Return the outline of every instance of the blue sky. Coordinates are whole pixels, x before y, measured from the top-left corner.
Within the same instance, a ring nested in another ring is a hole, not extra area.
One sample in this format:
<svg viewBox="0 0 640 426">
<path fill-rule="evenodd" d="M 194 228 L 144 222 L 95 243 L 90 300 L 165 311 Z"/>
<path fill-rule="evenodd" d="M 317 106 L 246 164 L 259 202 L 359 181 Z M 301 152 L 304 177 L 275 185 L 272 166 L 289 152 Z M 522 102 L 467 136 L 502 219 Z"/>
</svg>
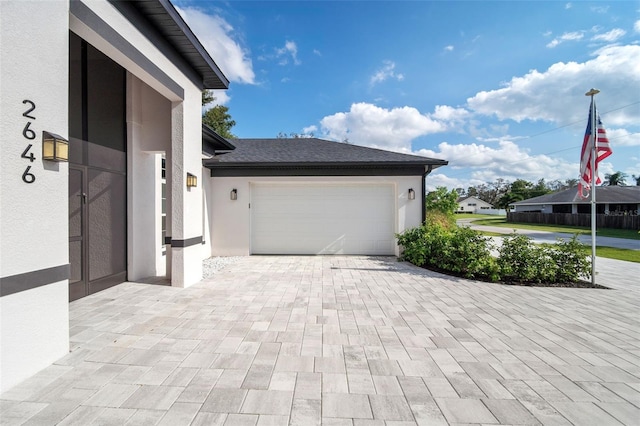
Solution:
<svg viewBox="0 0 640 426">
<path fill-rule="evenodd" d="M 600 164 L 600 176 L 620 170 L 630 175 L 640 175 L 640 4 L 636 1 L 589 2 L 531 1 L 410 1 L 406 2 L 362 1 L 215 1 L 171 0 L 230 81 L 229 91 L 217 92 L 218 102 L 226 105 L 237 124 L 232 130 L 240 138 L 275 137 L 280 133 L 313 133 L 316 137 L 448 160 L 450 164 L 430 174 L 427 186 L 468 187 L 501 178 L 511 181 L 520 178 L 532 181 L 578 178 L 579 158 L 590 102 L 584 93 L 593 87 L 602 90 L 595 100 L 614 152 Z"/>
</svg>

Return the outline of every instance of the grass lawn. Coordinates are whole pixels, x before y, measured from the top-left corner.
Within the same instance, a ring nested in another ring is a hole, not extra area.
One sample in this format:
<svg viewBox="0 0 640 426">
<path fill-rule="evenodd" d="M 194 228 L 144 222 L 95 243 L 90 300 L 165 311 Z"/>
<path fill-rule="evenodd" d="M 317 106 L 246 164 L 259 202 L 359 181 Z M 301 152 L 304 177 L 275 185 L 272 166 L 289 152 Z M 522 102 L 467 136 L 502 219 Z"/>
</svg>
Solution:
<svg viewBox="0 0 640 426">
<path fill-rule="evenodd" d="M 632 262 L 640 263 L 640 251 L 638 250 L 623 249 L 619 248 L 606 247 L 596 246 L 596 256 L 601 257 Z"/>
<path fill-rule="evenodd" d="M 497 226 L 497 227 L 525 229 L 576 234 L 590 234 L 590 228 L 584 227 L 558 226 L 548 225 L 542 225 L 526 223 L 507 223 L 506 218 L 502 216 L 495 217 L 486 217 L 486 215 L 480 215 L 484 218 L 472 221 L 476 225 Z M 616 229 L 606 228 L 601 228 L 596 231 L 598 236 L 640 240 L 640 232 L 633 230 Z"/>
<path fill-rule="evenodd" d="M 505 218 L 504 214 L 503 216 L 497 215 L 478 214 L 472 213 L 460 213 L 455 215 L 455 219 L 457 220 L 462 219 L 467 219 L 488 218 Z"/>
<path fill-rule="evenodd" d="M 640 251 L 627 249 L 607 247 L 605 246 L 596 246 L 596 256 L 606 258 L 617 260 L 627 261 L 631 262 L 640 263 Z M 550 247 L 554 245 L 550 243 L 543 243 L 539 245 Z M 588 254 L 591 255 L 591 249 L 589 246 Z"/>
</svg>

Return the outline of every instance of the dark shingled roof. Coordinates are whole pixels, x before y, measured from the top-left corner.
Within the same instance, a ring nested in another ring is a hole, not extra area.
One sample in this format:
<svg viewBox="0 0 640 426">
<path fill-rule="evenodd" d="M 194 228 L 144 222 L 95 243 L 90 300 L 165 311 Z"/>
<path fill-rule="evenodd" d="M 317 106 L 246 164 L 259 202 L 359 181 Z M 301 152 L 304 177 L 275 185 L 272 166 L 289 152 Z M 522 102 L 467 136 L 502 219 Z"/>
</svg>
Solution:
<svg viewBox="0 0 640 426">
<path fill-rule="evenodd" d="M 435 168 L 449 164 L 444 160 L 393 152 L 314 138 L 278 138 L 276 139 L 234 139 L 229 141 L 237 148 L 232 152 L 219 156 L 214 160 L 207 161 L 204 165 L 214 167 L 218 165 L 269 165 L 273 166 L 282 165 L 338 165 L 342 164 L 373 165 L 381 166 L 416 165 L 431 166 Z"/>
<path fill-rule="evenodd" d="M 425 175 L 435 168 L 449 164 L 444 160 L 398 153 L 314 138 L 277 138 L 275 139 L 234 139 L 229 141 L 235 146 L 235 150 L 203 161 L 204 166 L 211 170 L 211 176 L 382 176 L 408 176 Z"/>
<path fill-rule="evenodd" d="M 598 204 L 606 203 L 627 204 L 640 203 L 640 186 L 598 186 L 596 190 L 596 200 Z M 591 201 L 590 197 L 586 199 L 582 199 L 578 194 L 578 190 L 574 187 L 563 191 L 544 195 L 513 203 L 511 205 L 528 205 L 551 204 L 589 204 Z"/>
</svg>

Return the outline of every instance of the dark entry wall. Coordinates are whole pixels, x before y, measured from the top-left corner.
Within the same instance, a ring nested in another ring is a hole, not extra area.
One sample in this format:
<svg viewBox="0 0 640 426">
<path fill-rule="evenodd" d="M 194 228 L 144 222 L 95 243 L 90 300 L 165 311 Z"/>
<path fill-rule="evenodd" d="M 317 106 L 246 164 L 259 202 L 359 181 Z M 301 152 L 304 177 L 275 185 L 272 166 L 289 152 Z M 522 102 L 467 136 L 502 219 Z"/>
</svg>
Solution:
<svg viewBox="0 0 640 426">
<path fill-rule="evenodd" d="M 74 34 L 70 32 L 69 113 L 70 156 L 69 202 L 69 242 L 71 273 L 69 292 L 70 301 L 126 281 L 126 197 L 126 132 L 125 121 L 126 99 L 126 71 L 106 56 Z"/>
</svg>

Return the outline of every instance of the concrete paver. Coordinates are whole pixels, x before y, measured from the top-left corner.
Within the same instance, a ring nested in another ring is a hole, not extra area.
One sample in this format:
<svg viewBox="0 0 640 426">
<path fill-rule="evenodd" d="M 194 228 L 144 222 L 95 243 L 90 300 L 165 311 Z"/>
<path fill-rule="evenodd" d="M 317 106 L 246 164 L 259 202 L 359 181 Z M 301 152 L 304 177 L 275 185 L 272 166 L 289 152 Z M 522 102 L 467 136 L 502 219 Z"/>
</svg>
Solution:
<svg viewBox="0 0 640 426">
<path fill-rule="evenodd" d="M 496 424 L 635 424 L 640 416 L 640 269 L 634 264 L 601 259 L 597 281 L 611 290 L 505 286 L 445 276 L 386 257 L 335 257 L 255 256 L 239 260 L 211 278 L 186 289 L 128 282 L 70 304 L 71 348 L 69 355 L 0 396 L 0 424 L 31 424 L 294 425 L 406 425 L 473 423 Z"/>
</svg>

